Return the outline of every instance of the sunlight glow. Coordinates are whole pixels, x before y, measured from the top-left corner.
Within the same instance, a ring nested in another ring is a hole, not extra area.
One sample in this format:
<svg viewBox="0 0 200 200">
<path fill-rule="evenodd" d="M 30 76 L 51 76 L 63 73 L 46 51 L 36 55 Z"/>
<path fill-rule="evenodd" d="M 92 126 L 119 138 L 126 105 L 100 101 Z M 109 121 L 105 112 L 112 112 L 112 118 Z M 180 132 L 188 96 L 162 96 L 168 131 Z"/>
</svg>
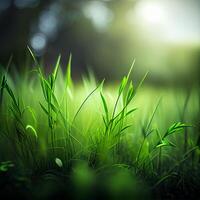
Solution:
<svg viewBox="0 0 200 200">
<path fill-rule="evenodd" d="M 150 40 L 158 41 L 158 40 L 170 43 L 200 44 L 200 35 L 199 10 L 198 6 L 194 6 L 197 4 L 191 4 L 185 0 L 181 3 L 182 2 L 177 2 L 161 0 L 141 0 L 136 4 L 134 8 L 130 9 L 127 14 L 127 18 L 128 22 L 138 28 L 138 30 L 145 32 L 145 37 L 152 39 Z"/>
<path fill-rule="evenodd" d="M 136 12 L 137 16 L 143 21 L 147 23 L 154 24 L 159 24 L 163 23 L 166 19 L 166 15 L 165 10 L 160 4 L 151 2 L 144 2 L 146 3 L 142 3 L 138 4 Z"/>
</svg>

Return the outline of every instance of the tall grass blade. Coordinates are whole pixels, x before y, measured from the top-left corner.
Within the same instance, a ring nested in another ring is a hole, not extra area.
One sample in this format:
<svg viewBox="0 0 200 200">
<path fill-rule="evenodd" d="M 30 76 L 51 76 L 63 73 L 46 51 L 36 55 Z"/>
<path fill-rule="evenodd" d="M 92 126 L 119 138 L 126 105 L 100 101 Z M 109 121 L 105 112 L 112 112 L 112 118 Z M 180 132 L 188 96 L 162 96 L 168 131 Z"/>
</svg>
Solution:
<svg viewBox="0 0 200 200">
<path fill-rule="evenodd" d="M 65 77 L 66 87 L 71 87 L 73 83 L 72 81 L 71 74 L 71 66 L 72 56 L 70 52 L 69 60 L 68 61 L 66 73 Z"/>
<path fill-rule="evenodd" d="M 104 79 L 93 91 L 92 89 L 92 93 L 91 91 L 81 104 L 74 116 L 73 120 L 72 121 L 72 125 L 73 123 L 81 110 L 84 105 L 87 101 L 98 88 L 103 85 L 104 81 Z"/>
</svg>

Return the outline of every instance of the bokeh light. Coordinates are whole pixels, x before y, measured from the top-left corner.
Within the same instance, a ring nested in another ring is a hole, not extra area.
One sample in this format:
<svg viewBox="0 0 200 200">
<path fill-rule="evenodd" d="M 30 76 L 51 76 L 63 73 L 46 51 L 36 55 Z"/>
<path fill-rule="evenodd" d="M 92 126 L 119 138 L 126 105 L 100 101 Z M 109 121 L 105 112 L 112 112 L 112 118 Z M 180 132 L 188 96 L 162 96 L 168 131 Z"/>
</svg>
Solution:
<svg viewBox="0 0 200 200">
<path fill-rule="evenodd" d="M 148 81 L 154 84 L 159 82 L 165 84 L 179 82 L 192 82 L 188 77 L 193 76 L 197 77 L 199 70 L 200 32 L 200 13 L 199 15 L 200 4 L 199 0 L 183 1 L 176 0 L 172 1 L 162 0 L 138 0 L 132 1 L 128 0 L 120 1 L 110 0 L 104 1 L 96 0 L 92 1 L 72 0 L 63 1 L 17 0 L 9 1 L 1 0 L 0 7 L 2 20 L 0 20 L 1 25 L 0 42 L 5 48 L 0 49 L 0 54 L 5 61 L 10 56 L 10 52 L 15 52 L 19 57 L 24 56 L 22 52 L 29 45 L 33 48 L 37 56 L 44 58 L 49 67 L 60 52 L 64 57 L 71 52 L 73 54 L 75 69 L 77 77 L 80 77 L 82 72 L 86 72 L 89 65 L 100 78 L 105 77 L 110 80 L 117 79 L 123 75 L 128 69 L 132 60 L 136 58 L 136 64 L 135 77 L 141 77 L 147 70 L 151 75 Z M 179 74 L 180 79 L 176 79 L 176 74 Z"/>
<path fill-rule="evenodd" d="M 84 4 L 82 10 L 85 16 L 86 17 L 91 20 L 93 24 L 99 31 L 103 31 L 108 27 L 109 23 L 111 23 L 113 18 L 113 14 L 111 10 L 107 7 L 105 3 L 98 1 L 89 1 Z"/>
<path fill-rule="evenodd" d="M 38 34 L 33 35 L 30 42 L 31 44 L 31 46 L 35 51 L 38 55 L 41 54 L 45 47 L 47 42 L 45 35 L 41 33 L 36 33 Z"/>
</svg>

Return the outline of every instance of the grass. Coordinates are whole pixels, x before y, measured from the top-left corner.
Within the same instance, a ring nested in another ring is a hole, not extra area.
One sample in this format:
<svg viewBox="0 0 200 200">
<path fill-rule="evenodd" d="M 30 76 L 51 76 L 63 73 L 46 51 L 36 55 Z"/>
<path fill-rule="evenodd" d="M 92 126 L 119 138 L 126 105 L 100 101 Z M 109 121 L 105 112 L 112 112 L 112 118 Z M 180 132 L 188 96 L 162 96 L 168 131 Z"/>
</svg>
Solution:
<svg viewBox="0 0 200 200">
<path fill-rule="evenodd" d="M 98 84 L 93 76 L 83 78 L 82 83 L 76 84 L 71 79 L 71 55 L 68 62 L 66 72 L 61 71 L 59 55 L 51 74 L 46 75 L 42 66 L 36 59 L 30 49 L 35 65 L 34 70 L 15 75 L 14 80 L 8 73 L 8 69 L 1 72 L 0 109 L 0 142 L 1 146 L 0 159 L 1 193 L 8 196 L 16 193 L 20 197 L 36 199 L 42 198 L 47 199 L 63 195 L 67 197 L 80 199 L 111 198 L 116 199 L 159 198 L 194 198 L 199 186 L 200 143 L 199 120 L 199 101 L 198 88 L 191 88 L 190 93 L 182 89 L 177 90 L 153 88 L 142 86 L 147 74 L 142 78 L 140 83 L 134 85 L 131 78 L 134 61 L 129 71 L 122 79 L 118 86 L 111 84 L 106 84 L 105 79 Z M 10 191 L 16 191 L 11 194 Z"/>
</svg>

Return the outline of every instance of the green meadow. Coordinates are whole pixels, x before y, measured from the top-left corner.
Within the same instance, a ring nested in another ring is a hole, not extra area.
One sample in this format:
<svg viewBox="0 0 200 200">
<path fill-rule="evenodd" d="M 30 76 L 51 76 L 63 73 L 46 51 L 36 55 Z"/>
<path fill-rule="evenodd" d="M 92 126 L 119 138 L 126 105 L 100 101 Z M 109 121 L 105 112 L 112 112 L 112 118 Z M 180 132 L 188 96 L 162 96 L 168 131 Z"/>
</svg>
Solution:
<svg viewBox="0 0 200 200">
<path fill-rule="evenodd" d="M 46 73 L 43 66 L 30 51 L 34 64 L 33 68 L 28 67 L 23 73 L 11 74 L 9 66 L 1 69 L 0 108 L 0 175 L 1 193 L 9 196 L 16 195 L 22 198 L 31 199 L 47 199 L 57 197 L 61 198 L 66 197 L 73 199 L 173 199 L 194 198 L 200 186 L 200 134 L 199 130 L 200 98 L 198 86 L 193 85 L 190 89 L 167 87 L 154 87 L 144 83 L 151 73 L 147 73 L 140 77 L 140 81 L 134 81 L 134 71 L 137 66 L 137 62 L 132 64 L 120 82 L 112 83 L 102 80 L 96 80 L 92 73 L 83 76 L 81 81 L 73 81 L 71 73 L 71 55 L 65 69 L 60 63 L 60 55 L 52 68 L 50 73 Z"/>
</svg>

